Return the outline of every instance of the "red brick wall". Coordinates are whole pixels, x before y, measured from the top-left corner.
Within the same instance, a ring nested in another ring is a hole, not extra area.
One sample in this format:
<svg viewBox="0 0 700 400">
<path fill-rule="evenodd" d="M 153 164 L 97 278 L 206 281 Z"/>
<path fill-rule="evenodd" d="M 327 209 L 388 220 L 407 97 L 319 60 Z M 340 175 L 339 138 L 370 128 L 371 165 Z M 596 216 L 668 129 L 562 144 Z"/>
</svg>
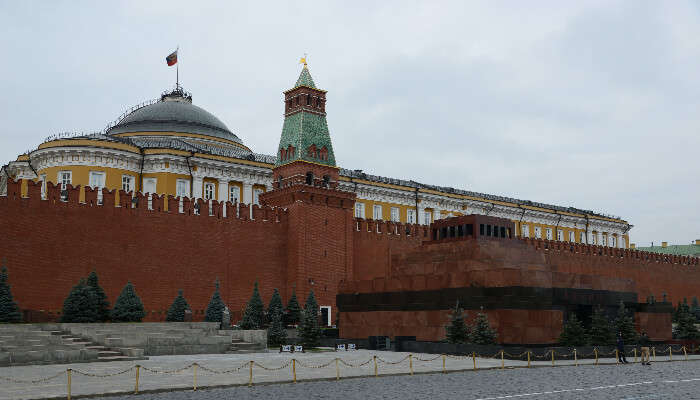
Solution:
<svg viewBox="0 0 700 400">
<path fill-rule="evenodd" d="M 267 304 L 274 288 L 279 288 L 285 302 L 290 297 L 284 277 L 287 263 L 287 214 L 278 210 L 254 207 L 255 221 L 209 215 L 205 203 L 199 216 L 146 210 L 146 199 L 140 199 L 139 208 L 119 208 L 76 203 L 78 189 L 71 189 L 68 203 L 57 201 L 58 191 L 50 186 L 48 200 L 40 200 L 39 187 L 29 183 L 30 198 L 19 198 L 19 185 L 10 183 L 7 197 L 0 198 L 0 222 L 3 238 L 0 242 L 0 258 L 5 258 L 14 297 L 22 309 L 58 311 L 72 286 L 95 269 L 112 305 L 127 280 L 133 283 L 148 312 L 147 320 L 162 320 L 178 289 L 182 289 L 195 314 L 194 319 L 200 320 L 213 292 L 215 278 L 220 279 L 222 297 L 231 310 L 239 316 L 251 294 L 254 281 L 259 281 L 263 300 Z M 104 204 L 113 204 L 115 193 L 105 193 Z M 87 204 L 94 195 L 88 188 L 86 198 Z M 191 213 L 191 204 L 186 204 L 186 213 Z M 155 199 L 154 208 L 163 208 Z"/>
<path fill-rule="evenodd" d="M 428 239 L 428 227 L 417 225 L 407 225 L 389 222 L 358 219 L 354 219 L 353 224 L 354 258 L 354 273 L 351 280 L 369 280 L 390 275 L 389 267 L 392 255 L 413 251 L 418 248 L 422 241 Z M 406 227 L 409 227 L 409 235 L 406 234 Z"/>
</svg>

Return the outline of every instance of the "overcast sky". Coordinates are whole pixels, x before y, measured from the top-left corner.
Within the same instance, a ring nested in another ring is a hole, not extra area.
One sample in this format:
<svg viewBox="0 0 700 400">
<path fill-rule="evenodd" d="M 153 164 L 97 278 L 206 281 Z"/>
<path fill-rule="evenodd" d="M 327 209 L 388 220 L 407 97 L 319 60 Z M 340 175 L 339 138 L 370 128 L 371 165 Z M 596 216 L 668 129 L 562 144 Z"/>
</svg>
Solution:
<svg viewBox="0 0 700 400">
<path fill-rule="evenodd" d="M 274 155 L 280 136 L 283 110 L 282 91 L 292 87 L 300 71 L 299 58 L 307 51 L 310 70 L 318 88 L 328 90 L 327 113 L 338 165 L 379 175 L 615 214 L 632 223 L 631 242 L 643 245 L 663 240 L 682 245 L 700 237 L 700 7 L 698 2 L 670 1 L 493 2 L 440 1 L 322 2 L 196 2 L 158 1 L 108 2 L 12 1 L 0 1 L 0 122 L 0 164 L 41 143 L 46 136 L 61 131 L 98 131 L 132 105 L 154 98 L 175 84 L 175 67 L 166 67 L 165 56 L 180 45 L 180 83 L 193 94 L 194 102 L 217 116 L 255 152 Z"/>
</svg>

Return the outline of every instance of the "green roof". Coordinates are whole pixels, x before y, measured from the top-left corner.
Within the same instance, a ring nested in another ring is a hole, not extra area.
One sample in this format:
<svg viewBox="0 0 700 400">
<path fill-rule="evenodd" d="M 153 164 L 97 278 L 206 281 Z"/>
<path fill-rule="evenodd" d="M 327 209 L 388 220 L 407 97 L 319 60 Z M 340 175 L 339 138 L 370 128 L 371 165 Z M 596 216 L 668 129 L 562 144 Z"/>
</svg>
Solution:
<svg viewBox="0 0 700 400">
<path fill-rule="evenodd" d="M 692 244 L 687 245 L 669 245 L 666 247 L 658 246 L 640 247 L 636 247 L 636 250 L 652 252 L 662 254 L 674 255 L 683 256 L 700 256 L 700 245 Z"/>
<path fill-rule="evenodd" d="M 312 88 L 316 88 L 316 87 L 308 69 L 306 65 L 305 64 L 297 81 L 296 82 L 295 87 L 304 86 Z"/>
<path fill-rule="evenodd" d="M 332 166 L 336 166 L 333 149 L 325 116 L 304 111 L 287 116 L 284 121 L 280 143 L 278 149 L 287 149 L 290 145 L 296 148 L 294 156 L 283 161 L 278 157 L 276 162 L 276 166 L 292 162 L 298 160 L 302 160 Z M 328 151 L 328 156 L 327 160 L 322 160 L 318 158 L 310 157 L 307 150 L 313 144 L 318 150 L 325 146 Z"/>
</svg>

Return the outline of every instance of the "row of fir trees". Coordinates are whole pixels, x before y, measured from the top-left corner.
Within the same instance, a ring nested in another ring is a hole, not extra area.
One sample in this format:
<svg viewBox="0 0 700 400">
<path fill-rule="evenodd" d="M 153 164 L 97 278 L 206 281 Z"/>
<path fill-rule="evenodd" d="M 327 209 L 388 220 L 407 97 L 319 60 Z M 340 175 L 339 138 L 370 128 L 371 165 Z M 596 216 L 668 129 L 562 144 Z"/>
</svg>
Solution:
<svg viewBox="0 0 700 400">
<path fill-rule="evenodd" d="M 455 307 L 450 314 L 450 325 L 446 326 L 446 338 L 448 342 L 457 344 L 468 343 L 484 345 L 489 344 L 494 344 L 497 336 L 496 331 L 490 327 L 488 317 L 483 311 L 483 306 L 481 312 L 477 313 L 474 323 L 470 326 L 465 322 L 465 314 L 463 309 L 459 305 L 458 301 Z"/>
<path fill-rule="evenodd" d="M 275 288 L 266 311 L 259 292 L 257 281 L 254 286 L 253 293 L 246 305 L 242 319 L 239 324 L 239 329 L 261 329 L 267 326 L 268 345 L 275 346 L 285 344 L 287 337 L 286 326 L 296 324 L 298 333 L 304 347 L 309 348 L 318 346 L 322 331 L 319 322 L 319 307 L 313 291 L 310 291 L 303 309 L 299 305 L 295 291 L 284 308 L 280 292 Z"/>
<path fill-rule="evenodd" d="M 140 322 L 145 316 L 144 306 L 133 285 L 129 281 L 123 288 L 111 310 L 105 293 L 99 282 L 97 274 L 94 270 L 87 277 L 82 279 L 72 288 L 64 302 L 60 321 L 68 323 L 83 323 L 112 321 L 117 322 Z"/>
<path fill-rule="evenodd" d="M 601 307 L 597 307 L 593 313 L 590 327 L 587 331 L 573 312 L 564 326 L 558 342 L 564 345 L 612 345 L 616 343 L 617 334 L 621 333 L 624 344 L 647 344 L 650 340 L 645 334 L 639 335 L 635 329 L 633 317 L 621 300 L 615 318 L 609 319 Z M 673 336 L 678 339 L 699 339 L 700 335 L 695 325 L 697 321 L 688 304 L 685 302 L 680 304 L 674 315 L 674 323 Z"/>
</svg>

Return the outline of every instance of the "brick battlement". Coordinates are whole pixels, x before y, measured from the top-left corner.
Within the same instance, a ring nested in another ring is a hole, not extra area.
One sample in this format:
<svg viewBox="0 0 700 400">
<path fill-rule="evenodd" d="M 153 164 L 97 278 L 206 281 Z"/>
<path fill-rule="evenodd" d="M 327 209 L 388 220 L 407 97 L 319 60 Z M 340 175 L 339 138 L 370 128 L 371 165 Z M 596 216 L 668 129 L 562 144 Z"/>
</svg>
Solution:
<svg viewBox="0 0 700 400">
<path fill-rule="evenodd" d="M 8 181 L 7 196 L 0 197 L 0 206 L 9 207 L 25 207 L 92 208 L 98 210 L 103 210 L 112 214 L 121 212 L 127 215 L 149 214 L 160 213 L 198 217 L 208 216 L 230 221 L 234 220 L 258 222 L 286 222 L 288 217 L 286 209 L 266 206 L 248 205 L 241 203 L 221 202 L 214 200 L 210 202 L 199 199 L 193 199 L 185 197 L 166 196 L 157 194 L 145 195 L 139 192 L 135 194 L 121 190 L 102 190 L 102 202 L 98 203 L 98 190 L 90 187 L 83 188 L 85 201 L 79 202 L 81 189 L 80 185 L 75 186 L 67 185 L 66 190 L 61 190 L 61 185 L 55 185 L 51 182 L 46 182 L 46 197 L 42 200 L 41 191 L 41 182 L 27 181 L 27 196 L 21 196 L 22 190 L 20 181 Z M 199 213 L 196 212 L 195 205 L 199 206 Z M 211 203 L 211 213 L 209 209 Z"/>
<path fill-rule="evenodd" d="M 354 218 L 355 230 L 358 235 L 368 234 L 368 236 L 377 235 L 382 235 L 396 239 L 417 240 L 419 241 L 428 240 L 429 227 L 424 225 L 412 224 L 404 224 L 397 222 L 357 218 Z"/>
<path fill-rule="evenodd" d="M 528 238 L 519 238 L 519 240 L 538 251 L 551 251 L 556 252 L 608 257 L 624 259 L 632 259 L 636 262 L 641 263 L 650 263 L 675 264 L 692 266 L 696 266 L 700 265 L 700 258 L 696 257 L 671 255 L 655 253 L 630 249 L 625 249 L 578 243 L 563 242 L 548 240 Z"/>
</svg>

